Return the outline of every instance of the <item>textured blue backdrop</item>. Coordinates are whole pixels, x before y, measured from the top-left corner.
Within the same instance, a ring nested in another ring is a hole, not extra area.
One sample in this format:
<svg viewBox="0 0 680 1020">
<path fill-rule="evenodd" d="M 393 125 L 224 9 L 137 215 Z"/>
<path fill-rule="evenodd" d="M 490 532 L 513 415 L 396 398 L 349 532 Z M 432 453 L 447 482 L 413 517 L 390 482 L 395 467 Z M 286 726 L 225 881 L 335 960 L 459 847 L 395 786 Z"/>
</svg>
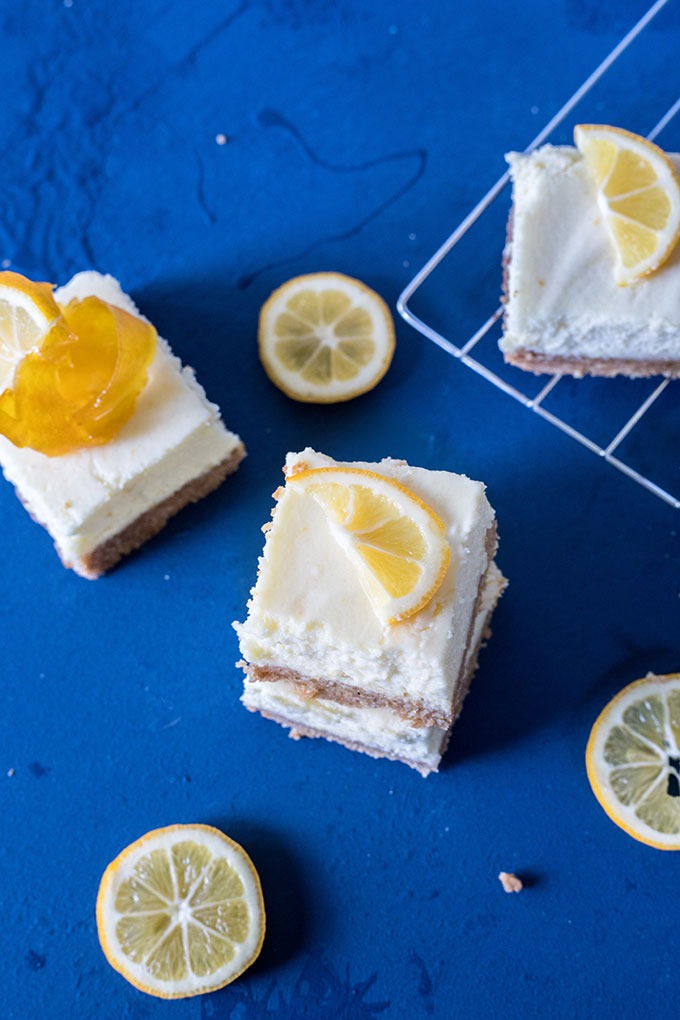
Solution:
<svg viewBox="0 0 680 1020">
<path fill-rule="evenodd" d="M 609 696 L 644 672 L 679 669 L 678 514 L 459 365 L 400 321 L 394 366 L 376 391 L 351 404 L 319 408 L 294 404 L 270 386 L 256 358 L 258 308 L 275 285 L 300 272 L 332 268 L 359 276 L 393 304 L 405 284 L 503 169 L 503 151 L 523 147 L 644 11 L 645 0 L 563 0 L 553 3 L 261 0 L 188 4 L 173 0 L 26 0 L 0 9 L 0 138 L 0 260 L 27 274 L 61 282 L 83 267 L 114 273 L 204 383 L 250 451 L 239 473 L 106 579 L 91 584 L 61 569 L 47 535 L 28 518 L 7 484 L 0 486 L 2 666 L 0 709 L 0 1017 L 5 1018 L 244 1020 L 475 1018 L 670 1018 L 677 1015 L 677 857 L 638 845 L 608 821 L 588 789 L 582 757 L 590 725 Z M 459 470 L 486 481 L 501 524 L 500 564 L 511 582 L 442 772 L 430 778 L 320 742 L 291 742 L 283 730 L 242 710 L 233 619 L 242 618 L 284 453 L 308 444 L 341 458 L 403 457 L 423 466 Z M 125 845 L 152 827 L 181 821 L 215 823 L 247 847 L 262 877 L 270 927 L 260 961 L 238 983 L 210 997 L 166 1004 L 138 993 L 109 968 L 98 947 L 93 908 L 102 869 Z M 647 131 L 677 74 L 680 2 L 671 0 L 660 25 L 647 29 L 658 64 L 638 60 L 617 90 L 622 124 Z M 521 896 L 505 896 L 495 876 L 514 869 L 528 880 Z M 472 321 L 488 311 L 473 291 L 463 302 Z M 454 281 L 437 295 L 439 306 L 462 301 Z M 677 484 L 677 458 L 667 466 Z"/>
</svg>

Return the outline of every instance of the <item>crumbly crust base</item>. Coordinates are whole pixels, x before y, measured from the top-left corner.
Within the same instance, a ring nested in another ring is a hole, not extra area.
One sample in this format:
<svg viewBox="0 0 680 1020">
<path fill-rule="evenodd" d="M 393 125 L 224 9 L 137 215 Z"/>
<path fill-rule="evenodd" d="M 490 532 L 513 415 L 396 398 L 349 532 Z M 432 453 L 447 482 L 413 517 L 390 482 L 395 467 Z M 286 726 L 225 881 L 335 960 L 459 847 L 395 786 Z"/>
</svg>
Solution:
<svg viewBox="0 0 680 1020">
<path fill-rule="evenodd" d="M 680 378 L 680 361 L 660 360 L 617 359 L 554 356 L 518 347 L 514 352 L 504 352 L 504 359 L 508 363 L 535 374 L 561 374 L 581 378 L 587 375 L 603 377 L 611 377 L 622 375 L 633 378 L 643 378 L 660 375 L 670 378 Z"/>
<path fill-rule="evenodd" d="M 64 565 L 87 579 L 96 579 L 115 565 L 120 559 L 139 547 L 162 530 L 170 518 L 190 503 L 198 501 L 220 486 L 227 476 L 235 471 L 245 455 L 245 447 L 241 443 L 222 461 L 196 478 L 191 480 L 159 503 L 147 510 L 123 529 L 77 561 L 72 563 L 64 561 Z"/>
</svg>

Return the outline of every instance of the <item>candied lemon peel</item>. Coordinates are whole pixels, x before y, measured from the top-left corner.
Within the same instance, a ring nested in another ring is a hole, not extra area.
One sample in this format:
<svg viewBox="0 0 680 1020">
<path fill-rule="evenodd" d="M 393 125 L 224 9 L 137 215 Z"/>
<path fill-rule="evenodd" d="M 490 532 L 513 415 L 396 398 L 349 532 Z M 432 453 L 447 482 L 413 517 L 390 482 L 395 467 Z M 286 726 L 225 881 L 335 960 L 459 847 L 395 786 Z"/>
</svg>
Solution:
<svg viewBox="0 0 680 1020">
<path fill-rule="evenodd" d="M 270 380 L 289 397 L 302 402 L 331 403 L 349 400 L 374 388 L 387 372 L 394 352 L 395 338 L 393 319 L 386 303 L 377 293 L 358 280 L 337 272 L 321 272 L 295 277 L 276 289 L 264 304 L 259 315 L 258 342 L 260 359 Z"/>
<path fill-rule="evenodd" d="M 134 413 L 137 399 L 148 381 L 148 368 L 156 352 L 157 336 L 155 328 L 139 317 L 92 296 L 60 306 L 55 299 L 50 284 L 31 282 L 17 273 L 0 273 L 0 432 L 18 447 L 28 447 L 50 456 L 58 456 L 78 449 L 110 442 Z"/>
<path fill-rule="evenodd" d="M 634 283 L 662 267 L 671 255 L 680 237 L 680 179 L 673 163 L 666 153 L 652 142 L 627 130 L 606 125 L 580 124 L 574 128 L 574 141 L 585 160 L 588 171 L 596 189 L 598 204 L 614 255 L 616 283 L 622 286 Z"/>
<path fill-rule="evenodd" d="M 411 618 L 429 604 L 442 583 L 450 563 L 451 553 L 444 522 L 434 510 L 407 487 L 388 477 L 367 469 L 348 467 L 329 467 L 295 471 L 287 475 L 287 485 L 295 491 L 309 495 L 321 506 L 329 523 L 331 533 L 355 566 L 361 584 L 376 614 L 386 624 L 391 625 Z"/>
<path fill-rule="evenodd" d="M 139 990 L 162 999 L 183 998 L 214 991 L 234 981 L 256 960 L 263 944 L 266 920 L 260 881 L 251 859 L 241 846 L 218 829 L 204 824 L 177 825 L 152 830 L 122 851 L 105 870 L 98 893 L 96 908 L 97 931 L 102 949 L 110 965 Z"/>
<path fill-rule="evenodd" d="M 650 674 L 628 685 L 607 704 L 593 725 L 586 751 L 586 770 L 591 787 L 602 808 L 615 823 L 635 839 L 659 849 L 680 850 L 680 673 L 661 675 Z"/>
</svg>

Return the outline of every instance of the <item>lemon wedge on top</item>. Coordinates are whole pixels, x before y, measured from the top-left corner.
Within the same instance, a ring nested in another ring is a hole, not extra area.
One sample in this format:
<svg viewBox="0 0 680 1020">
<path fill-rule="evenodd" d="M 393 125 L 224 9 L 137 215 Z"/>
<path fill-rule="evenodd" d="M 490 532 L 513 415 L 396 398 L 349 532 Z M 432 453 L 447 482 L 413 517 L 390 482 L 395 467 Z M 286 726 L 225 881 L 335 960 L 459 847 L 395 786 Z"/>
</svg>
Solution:
<svg viewBox="0 0 680 1020">
<path fill-rule="evenodd" d="M 412 617 L 427 605 L 441 585 L 450 561 L 450 547 L 447 541 L 445 524 L 432 508 L 406 487 L 387 477 L 366 469 L 345 466 L 303 470 L 288 476 L 287 485 L 314 498 L 326 514 L 332 534 L 356 567 L 360 582 L 379 618 L 386 624 L 394 624 Z"/>
<path fill-rule="evenodd" d="M 4 270 L 0 275 L 0 393 L 12 387 L 17 367 L 26 355 L 37 351 L 54 324 L 62 315 L 53 297 L 51 284 L 33 282 L 19 274 Z"/>
<path fill-rule="evenodd" d="M 672 161 L 659 147 L 642 137 L 622 129 L 603 125 L 582 124 L 575 127 L 574 134 L 575 144 L 585 159 L 587 168 L 597 190 L 597 201 L 615 258 L 615 280 L 620 285 L 631 284 L 660 268 L 670 256 L 680 236 L 680 179 Z"/>
</svg>

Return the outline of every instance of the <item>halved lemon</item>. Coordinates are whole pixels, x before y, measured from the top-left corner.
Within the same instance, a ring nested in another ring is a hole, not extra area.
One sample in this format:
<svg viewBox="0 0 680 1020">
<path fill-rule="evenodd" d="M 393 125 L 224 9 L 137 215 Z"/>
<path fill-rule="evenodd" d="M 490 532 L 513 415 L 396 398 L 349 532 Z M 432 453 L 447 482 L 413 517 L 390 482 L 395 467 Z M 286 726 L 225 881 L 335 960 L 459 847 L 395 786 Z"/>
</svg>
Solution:
<svg viewBox="0 0 680 1020">
<path fill-rule="evenodd" d="M 16 369 L 25 356 L 38 350 L 43 340 L 61 314 L 52 294 L 52 286 L 47 283 L 35 283 L 16 273 L 3 270 L 0 274 L 0 394 L 12 386 Z"/>
<path fill-rule="evenodd" d="M 360 281 L 340 273 L 321 272 L 293 278 L 273 292 L 261 309 L 258 334 L 260 359 L 270 380 L 289 397 L 303 402 L 326 403 L 345 401 L 371 390 L 385 374 L 391 362 L 395 344 L 394 323 L 388 307 L 382 298 Z"/>
<path fill-rule="evenodd" d="M 631 683 L 612 699 L 599 716 L 592 729 L 586 751 L 587 774 L 594 793 L 604 810 L 614 822 L 637 840 L 660 849 L 680 849 L 680 674 L 650 675 Z"/>
<path fill-rule="evenodd" d="M 659 147 L 642 137 L 622 129 L 603 125 L 576 125 L 574 132 L 575 144 L 583 156 L 597 190 L 597 201 L 615 254 L 615 280 L 620 285 L 627 285 L 658 269 L 669 257 L 680 237 L 680 178 L 671 160 Z"/>
<path fill-rule="evenodd" d="M 95 909 L 100 943 L 109 963 L 137 988 L 160 998 L 180 998 L 213 991 L 233 981 L 258 957 L 264 937 L 265 915 L 259 878 L 249 857 L 239 845 L 214 827 L 199 824 L 170 826 L 151 831 L 123 850 L 103 873 Z"/>
<path fill-rule="evenodd" d="M 432 508 L 406 487 L 392 479 L 366 469 L 347 467 L 330 467 L 300 471 L 288 476 L 287 484 L 315 499 L 325 512 L 333 535 L 356 567 L 360 581 L 376 613 L 383 622 L 391 624 L 410 618 L 426 606 L 441 585 L 450 561 L 450 547 L 447 541 L 445 524 Z"/>
</svg>

